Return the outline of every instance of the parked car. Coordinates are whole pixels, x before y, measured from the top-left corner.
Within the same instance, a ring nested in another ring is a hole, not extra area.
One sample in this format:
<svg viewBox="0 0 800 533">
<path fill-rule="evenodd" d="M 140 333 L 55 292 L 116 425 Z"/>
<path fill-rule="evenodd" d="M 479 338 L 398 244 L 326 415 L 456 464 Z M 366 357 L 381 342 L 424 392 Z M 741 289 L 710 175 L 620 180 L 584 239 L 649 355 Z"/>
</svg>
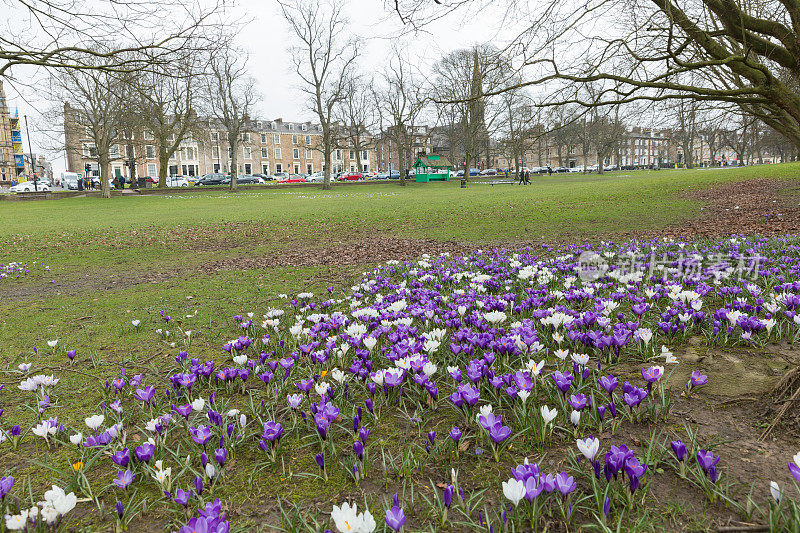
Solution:
<svg viewBox="0 0 800 533">
<path fill-rule="evenodd" d="M 270 175 L 266 174 L 255 174 L 253 175 L 260 178 L 265 182 L 270 181 L 274 181 L 276 180 L 275 176 Z"/>
<path fill-rule="evenodd" d="M 565 167 L 561 166 L 557 166 L 559 167 L 555 167 L 551 170 L 555 173 L 565 173 L 569 171 L 570 170 Z"/>
<path fill-rule="evenodd" d="M 361 172 L 348 172 L 343 174 L 337 179 L 340 181 L 358 181 L 363 179 Z"/>
<path fill-rule="evenodd" d="M 589 172 L 597 172 L 599 168 L 598 165 L 592 165 L 588 167 L 585 169 Z"/>
<path fill-rule="evenodd" d="M 497 175 L 497 170 L 492 168 L 488 168 L 490 169 L 485 169 L 479 173 L 482 176 L 493 176 Z"/>
<path fill-rule="evenodd" d="M 50 187 L 47 183 L 42 181 L 38 182 L 35 187 L 33 181 L 27 181 L 11 186 L 9 190 L 15 193 L 23 192 L 42 191 L 50 191 Z"/>
<path fill-rule="evenodd" d="M 157 184 L 159 183 L 159 177 L 157 177 L 145 176 L 144 178 L 146 183 Z"/>
<path fill-rule="evenodd" d="M 257 184 L 264 183 L 262 179 L 256 176 L 252 175 L 239 175 L 236 179 L 238 184 L 246 185 L 251 184 Z M 227 180 L 228 184 L 230 181 L 230 177 Z"/>
<path fill-rule="evenodd" d="M 619 170 L 619 167 L 616 165 L 609 165 L 604 167 L 604 171 L 615 171 Z"/>
<path fill-rule="evenodd" d="M 323 171 L 319 171 L 310 175 L 305 178 L 305 182 L 317 183 L 321 183 L 324 182 L 324 173 Z"/>
<path fill-rule="evenodd" d="M 286 175 L 285 177 L 278 180 L 278 183 L 303 183 L 305 182 L 305 178 L 301 176 L 297 175 Z"/>
<path fill-rule="evenodd" d="M 277 181 L 281 182 L 279 181 L 290 178 L 289 177 L 289 173 L 285 172 L 276 172 L 274 175 Z"/>
<path fill-rule="evenodd" d="M 166 178 L 166 183 L 167 187 L 189 187 L 189 182 L 185 177 L 181 176 L 170 176 Z"/>
<path fill-rule="evenodd" d="M 209 174 L 206 174 L 195 183 L 195 186 L 223 185 L 225 182 L 226 176 L 221 173 L 213 173 Z"/>
</svg>

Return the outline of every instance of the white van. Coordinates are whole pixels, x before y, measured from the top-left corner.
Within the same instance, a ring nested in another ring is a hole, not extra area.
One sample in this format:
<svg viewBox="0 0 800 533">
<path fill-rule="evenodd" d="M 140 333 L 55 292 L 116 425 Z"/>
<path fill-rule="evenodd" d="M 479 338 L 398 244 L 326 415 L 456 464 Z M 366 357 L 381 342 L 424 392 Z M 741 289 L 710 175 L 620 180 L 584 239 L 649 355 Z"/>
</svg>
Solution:
<svg viewBox="0 0 800 533">
<path fill-rule="evenodd" d="M 71 190 L 78 190 L 78 179 L 83 177 L 83 173 L 66 172 L 62 172 L 60 182 L 62 187 Z"/>
</svg>

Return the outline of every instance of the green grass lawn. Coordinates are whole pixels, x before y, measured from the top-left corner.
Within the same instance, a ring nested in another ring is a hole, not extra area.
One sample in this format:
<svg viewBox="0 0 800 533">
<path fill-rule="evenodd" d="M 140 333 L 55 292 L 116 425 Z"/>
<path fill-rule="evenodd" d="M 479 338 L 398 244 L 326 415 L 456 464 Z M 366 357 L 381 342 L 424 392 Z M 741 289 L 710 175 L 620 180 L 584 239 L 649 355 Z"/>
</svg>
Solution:
<svg viewBox="0 0 800 533">
<path fill-rule="evenodd" d="M 737 169 L 640 171 L 599 175 L 534 176 L 531 186 L 472 184 L 461 190 L 458 181 L 402 186 L 395 183 L 323 191 L 318 187 L 237 192 L 202 191 L 166 196 L 127 196 L 110 199 L 72 198 L 56 201 L 0 202 L 0 262 L 35 262 L 36 278 L 0 279 L 0 383 L 12 390 L 19 379 L 12 371 L 20 362 L 31 360 L 61 375 L 71 399 L 61 415 L 75 422 L 96 411 L 101 398 L 97 383 L 124 365 L 132 372 L 159 372 L 159 362 L 175 355 L 176 348 L 153 335 L 160 309 L 179 318 L 181 329 L 195 331 L 190 354 L 202 359 L 220 356 L 220 345 L 231 335 L 230 316 L 245 311 L 263 312 L 269 306 L 287 305 L 276 297 L 279 293 L 322 292 L 336 279 L 337 290 L 373 264 L 354 264 L 344 268 L 314 265 L 266 268 L 229 268 L 198 275 L 197 267 L 224 259 L 251 258 L 297 249 L 320 250 L 341 243 L 364 243 L 389 237 L 464 242 L 479 245 L 596 240 L 637 231 L 652 231 L 696 217 L 700 208 L 684 195 L 695 190 L 737 180 L 768 178 L 799 182 L 800 163 Z M 240 513 L 277 493 L 298 495 L 298 501 L 336 494 L 343 482 L 341 476 L 320 487 L 308 479 L 289 483 L 274 472 L 258 490 L 247 487 L 247 474 L 226 486 L 221 494 L 230 499 L 244 492 Z M 50 475 L 34 461 L 65 462 L 65 454 L 48 455 L 39 443 L 26 448 L 27 458 L 0 447 L 0 462 L 20 461 L 14 469 L 37 487 L 45 486 Z M 45 342 L 58 338 L 61 347 L 79 349 L 78 364 L 66 369 L 63 356 L 49 356 Z M 32 421 L 34 416 L 14 401 L 4 404 L 4 418 Z M 389 422 L 383 434 L 402 439 L 398 426 Z M 144 321 L 142 331 L 134 331 L 129 323 L 134 317 Z M 97 516 L 84 519 L 89 531 L 98 527 Z M 300 457 L 297 464 L 308 470 L 309 457 Z M 490 473 L 476 470 L 470 480 Z M 143 281 L 134 285 L 128 281 L 134 277 Z"/>
</svg>

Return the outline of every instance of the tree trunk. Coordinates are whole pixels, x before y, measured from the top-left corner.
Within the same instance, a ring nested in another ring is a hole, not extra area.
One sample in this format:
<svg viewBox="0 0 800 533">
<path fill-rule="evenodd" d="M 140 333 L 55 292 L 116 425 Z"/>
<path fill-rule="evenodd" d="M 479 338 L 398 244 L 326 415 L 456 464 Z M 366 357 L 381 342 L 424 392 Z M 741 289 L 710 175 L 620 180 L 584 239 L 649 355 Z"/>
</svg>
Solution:
<svg viewBox="0 0 800 533">
<path fill-rule="evenodd" d="M 159 176 L 158 188 L 167 188 L 167 179 L 169 160 L 169 156 L 166 152 L 162 150 L 159 154 L 159 165 L 158 178 Z"/>
<path fill-rule="evenodd" d="M 402 147 L 405 145 L 405 142 L 401 143 L 398 143 L 397 147 L 398 153 L 398 169 L 400 176 L 400 185 L 404 187 L 407 183 L 405 169 L 405 163 L 404 165 L 405 158 L 403 153 L 404 151 Z"/>
<path fill-rule="evenodd" d="M 324 157 L 324 177 L 322 189 L 325 190 L 331 190 L 331 150 L 330 142 L 324 141 L 323 151 Z"/>
<path fill-rule="evenodd" d="M 598 174 L 604 174 L 604 153 L 598 150 L 597 155 Z"/>
<path fill-rule="evenodd" d="M 231 142 L 231 158 L 230 181 L 229 190 L 234 192 L 237 188 L 238 160 L 238 135 L 235 140 Z"/>
<path fill-rule="evenodd" d="M 101 189 L 101 196 L 104 198 L 110 198 L 111 194 L 109 180 L 111 168 L 110 163 L 110 156 L 106 153 L 104 154 L 98 154 L 99 158 Z"/>
</svg>

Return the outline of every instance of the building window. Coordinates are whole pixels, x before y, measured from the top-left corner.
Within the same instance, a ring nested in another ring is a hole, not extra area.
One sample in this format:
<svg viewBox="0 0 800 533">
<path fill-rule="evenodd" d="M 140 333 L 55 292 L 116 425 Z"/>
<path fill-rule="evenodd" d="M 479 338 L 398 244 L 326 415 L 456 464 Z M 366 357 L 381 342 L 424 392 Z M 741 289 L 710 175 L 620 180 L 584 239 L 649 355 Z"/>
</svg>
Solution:
<svg viewBox="0 0 800 533">
<path fill-rule="evenodd" d="M 300 166 L 297 164 L 295 164 L 294 167 L 294 172 L 295 174 L 299 174 L 300 170 Z"/>
<path fill-rule="evenodd" d="M 215 131 L 213 132 L 211 132 L 210 135 L 211 141 L 217 142 L 218 140 L 219 142 L 219 133 Z"/>
<path fill-rule="evenodd" d="M 244 147 L 244 160 L 245 158 L 247 160 L 252 159 L 252 148 L 250 147 Z M 248 172 L 247 172 L 248 174 L 250 173 Z"/>
<path fill-rule="evenodd" d="M 335 153 L 335 159 L 337 160 L 341 160 L 342 158 L 342 153 L 341 149 L 337 149 Z"/>
<path fill-rule="evenodd" d="M 244 142 L 250 142 L 250 133 L 242 133 L 241 136 L 241 140 Z"/>
<path fill-rule="evenodd" d="M 355 152 L 352 150 L 350 150 L 349 153 L 349 157 L 350 159 L 354 159 L 355 157 Z"/>
<path fill-rule="evenodd" d="M 156 165 L 151 163 L 147 165 L 147 172 L 149 176 L 154 176 L 157 174 L 156 169 Z"/>
<path fill-rule="evenodd" d="M 130 159 L 134 159 L 135 157 L 135 147 L 131 145 L 126 145 L 125 148 L 125 154 L 126 158 Z"/>
<path fill-rule="evenodd" d="M 120 154 L 119 146 L 118 144 L 114 144 L 109 147 L 109 156 L 114 159 L 119 158 Z"/>
<path fill-rule="evenodd" d="M 278 173 L 282 172 L 282 164 L 276 164 L 276 172 Z"/>
<path fill-rule="evenodd" d="M 303 131 L 307 131 L 308 130 L 308 126 L 306 124 L 302 124 L 301 126 L 301 130 Z"/>
<path fill-rule="evenodd" d="M 367 150 L 363 150 L 362 153 L 362 158 L 363 160 L 367 160 L 369 159 L 368 155 L 368 151 Z"/>
<path fill-rule="evenodd" d="M 292 134 L 292 144 L 298 144 L 298 135 L 294 134 L 293 136 Z"/>
<path fill-rule="evenodd" d="M 195 151 L 193 147 L 186 147 L 184 150 L 185 156 L 181 156 L 184 158 L 188 160 L 194 160 L 195 158 Z"/>
<path fill-rule="evenodd" d="M 83 153 L 83 157 L 92 158 L 96 158 L 97 154 L 96 145 L 88 143 L 84 143 L 82 149 Z"/>
<path fill-rule="evenodd" d="M 311 143 L 310 137 L 311 136 L 307 135 L 305 137 L 305 143 L 306 145 L 310 145 Z"/>
<path fill-rule="evenodd" d="M 92 129 L 90 126 L 85 126 L 85 137 L 89 138 L 93 138 Z"/>
<path fill-rule="evenodd" d="M 262 144 L 266 144 L 267 142 L 267 135 L 265 134 L 261 134 L 261 142 Z"/>
<path fill-rule="evenodd" d="M 305 152 L 305 158 L 308 159 L 312 159 L 312 150 L 310 149 L 306 149 Z"/>
<path fill-rule="evenodd" d="M 269 157 L 268 154 L 268 148 L 262 148 L 261 151 L 261 156 L 263 159 L 267 159 Z"/>
<path fill-rule="evenodd" d="M 245 174 L 248 175 L 252 174 L 252 165 L 248 163 L 244 165 Z"/>
<path fill-rule="evenodd" d="M 146 148 L 146 158 L 149 159 L 154 159 L 155 157 L 155 147 L 152 145 L 146 145 L 145 150 Z"/>
<path fill-rule="evenodd" d="M 294 124 L 290 124 L 292 123 L 288 124 L 288 128 L 290 131 L 294 130 Z"/>
<path fill-rule="evenodd" d="M 281 148 L 275 148 L 274 153 L 274 158 L 277 159 L 281 159 L 282 157 L 281 152 Z"/>
<path fill-rule="evenodd" d="M 267 164 L 263 164 L 262 167 L 262 173 L 266 175 L 269 175 L 269 165 Z"/>
<path fill-rule="evenodd" d="M 307 165 L 307 174 L 313 174 L 313 164 L 309 163 Z"/>
<path fill-rule="evenodd" d="M 220 157 L 220 147 L 218 146 L 212 146 L 212 158 L 215 159 L 219 159 Z"/>
<path fill-rule="evenodd" d="M 294 150 L 293 148 L 293 159 L 299 159 L 300 157 L 299 153 L 300 155 L 299 149 L 295 148 Z"/>
<path fill-rule="evenodd" d="M 280 139 L 280 134 L 273 134 L 273 143 L 277 145 L 281 144 Z"/>
</svg>

